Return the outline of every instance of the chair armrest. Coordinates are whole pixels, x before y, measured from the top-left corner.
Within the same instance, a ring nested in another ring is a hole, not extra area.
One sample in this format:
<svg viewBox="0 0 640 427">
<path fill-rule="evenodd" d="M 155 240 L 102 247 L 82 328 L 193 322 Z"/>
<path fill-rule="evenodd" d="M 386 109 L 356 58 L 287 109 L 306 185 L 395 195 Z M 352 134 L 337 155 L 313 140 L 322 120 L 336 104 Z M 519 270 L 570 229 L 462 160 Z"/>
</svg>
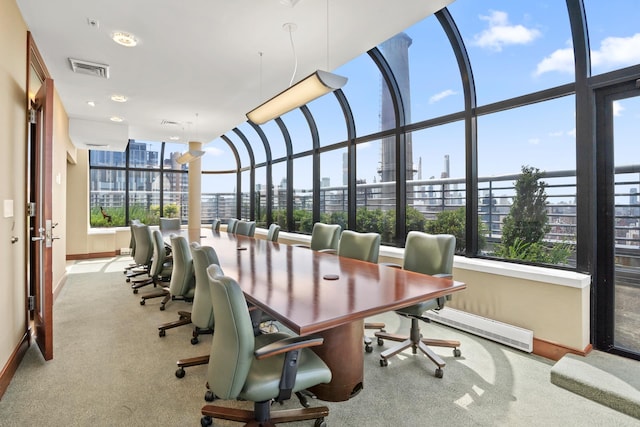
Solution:
<svg viewBox="0 0 640 427">
<path fill-rule="evenodd" d="M 290 246 L 304 248 L 310 249 L 310 246 L 309 245 L 301 244 L 293 244 Z"/>
<path fill-rule="evenodd" d="M 269 344 L 254 351 L 254 355 L 258 360 L 284 353 L 285 353 L 304 348 L 318 346 L 323 344 L 324 339 L 320 337 L 310 336 L 295 336 L 287 338 Z"/>
<path fill-rule="evenodd" d="M 439 278 L 452 279 L 452 274 L 444 273 L 440 273 L 438 274 L 434 274 L 431 276 Z"/>
<path fill-rule="evenodd" d="M 337 250 L 335 249 L 328 248 L 326 249 L 321 249 L 316 251 L 322 253 L 337 254 Z"/>
<path fill-rule="evenodd" d="M 396 263 L 384 262 L 386 263 L 379 263 L 379 265 L 395 268 L 400 269 L 402 268 L 402 266 Z"/>
</svg>

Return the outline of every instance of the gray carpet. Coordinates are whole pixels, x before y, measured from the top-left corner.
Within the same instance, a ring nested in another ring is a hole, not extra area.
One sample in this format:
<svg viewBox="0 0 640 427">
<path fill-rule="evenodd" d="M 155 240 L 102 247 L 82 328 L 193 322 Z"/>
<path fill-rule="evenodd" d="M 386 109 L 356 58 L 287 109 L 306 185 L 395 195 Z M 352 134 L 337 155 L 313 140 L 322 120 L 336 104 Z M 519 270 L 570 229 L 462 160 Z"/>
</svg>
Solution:
<svg viewBox="0 0 640 427">
<path fill-rule="evenodd" d="M 199 345 L 190 345 L 191 327 L 168 330 L 165 338 L 158 337 L 157 325 L 177 318 L 177 310 L 189 310 L 189 304 L 171 301 L 164 312 L 158 310 L 160 300 L 151 300 L 143 307 L 124 281 L 122 268 L 131 258 L 121 257 L 115 259 L 79 261 L 70 266 L 67 283 L 54 307 L 54 360 L 44 363 L 35 345 L 31 347 L 0 404 L 0 426 L 198 426 L 203 402 L 206 366 L 188 368 L 184 379 L 174 377 L 176 359 L 208 353 L 211 336 L 203 336 Z M 639 426 L 638 420 L 551 384 L 550 375 L 553 362 L 448 328 L 432 324 L 423 326 L 423 331 L 431 336 L 458 339 L 462 342 L 462 358 L 454 359 L 450 349 L 436 349 L 447 361 L 444 378 L 434 378 L 434 366 L 424 357 L 407 354 L 391 359 L 388 368 L 379 367 L 378 348 L 365 356 L 365 389 L 349 402 L 329 403 L 330 414 L 327 420 L 329 426 L 414 426 L 423 425 L 446 426 Z M 385 321 L 389 331 L 408 331 L 410 322 L 391 313 L 370 319 Z M 214 421 L 214 426 L 239 426 L 239 423 Z M 312 426 L 313 421 L 288 424 L 294 426 Z M 299 407 L 295 399 L 284 407 Z M 247 405 L 246 402 L 227 402 L 231 405 Z"/>
</svg>

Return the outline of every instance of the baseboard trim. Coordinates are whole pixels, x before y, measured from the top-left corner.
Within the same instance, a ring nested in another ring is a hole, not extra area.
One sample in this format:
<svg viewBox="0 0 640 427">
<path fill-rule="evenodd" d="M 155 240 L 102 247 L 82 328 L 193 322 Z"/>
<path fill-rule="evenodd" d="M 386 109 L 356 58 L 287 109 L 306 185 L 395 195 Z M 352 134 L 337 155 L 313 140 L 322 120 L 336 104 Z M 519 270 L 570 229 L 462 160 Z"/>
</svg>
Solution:
<svg viewBox="0 0 640 427">
<path fill-rule="evenodd" d="M 97 258 L 102 258 L 113 257 L 118 255 L 118 251 L 112 251 L 108 252 L 93 253 L 83 254 L 66 254 L 66 260 L 81 260 Z"/>
<path fill-rule="evenodd" d="M 28 330 L 24 335 L 16 348 L 13 352 L 7 363 L 0 374 L 0 400 L 1 400 L 17 370 L 29 347 L 30 343 L 30 333 Z"/>
<path fill-rule="evenodd" d="M 55 304 L 59 295 L 66 284 L 68 275 L 65 273 L 54 290 L 53 295 L 53 303 Z"/>
<path fill-rule="evenodd" d="M 557 361 L 567 354 L 574 354 L 582 356 L 585 356 L 591 352 L 593 348 L 591 344 L 589 344 L 582 350 L 572 348 L 556 343 L 533 337 L 533 354 L 544 357 L 551 360 Z"/>
</svg>

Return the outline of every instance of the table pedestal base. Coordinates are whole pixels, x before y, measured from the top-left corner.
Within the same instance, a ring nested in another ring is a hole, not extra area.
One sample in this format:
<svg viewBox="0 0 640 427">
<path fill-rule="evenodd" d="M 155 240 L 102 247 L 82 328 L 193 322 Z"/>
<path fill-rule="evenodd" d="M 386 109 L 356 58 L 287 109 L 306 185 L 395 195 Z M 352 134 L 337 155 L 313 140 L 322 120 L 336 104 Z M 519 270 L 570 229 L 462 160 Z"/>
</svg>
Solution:
<svg viewBox="0 0 640 427">
<path fill-rule="evenodd" d="M 332 371 L 332 381 L 327 384 L 320 384 L 310 389 L 320 400 L 335 402 L 347 400 L 356 395 L 363 388 L 363 334 L 364 320 L 360 319 L 322 332 L 318 334 L 324 338 L 324 344 L 312 349 L 319 355 Z"/>
</svg>

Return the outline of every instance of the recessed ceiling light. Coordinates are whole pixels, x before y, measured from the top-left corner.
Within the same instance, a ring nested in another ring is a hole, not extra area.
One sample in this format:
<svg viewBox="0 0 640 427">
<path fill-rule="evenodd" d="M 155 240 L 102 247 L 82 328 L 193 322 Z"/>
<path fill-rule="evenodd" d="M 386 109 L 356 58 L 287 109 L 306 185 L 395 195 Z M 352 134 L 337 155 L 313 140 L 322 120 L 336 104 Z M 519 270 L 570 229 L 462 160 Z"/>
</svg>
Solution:
<svg viewBox="0 0 640 427">
<path fill-rule="evenodd" d="M 111 100 L 115 102 L 119 102 L 122 103 L 127 102 L 128 98 L 124 95 L 118 94 L 115 94 L 111 95 Z"/>
<path fill-rule="evenodd" d="M 124 32 L 116 32 L 112 34 L 112 39 L 117 43 L 124 46 L 129 47 L 133 47 L 137 45 L 137 41 L 135 37 L 131 34 Z"/>
<path fill-rule="evenodd" d="M 87 101 L 87 105 L 92 106 L 90 107 L 95 107 L 95 105 L 96 105 L 94 101 L 90 100 L 91 101 Z"/>
<path fill-rule="evenodd" d="M 122 122 L 124 119 L 120 117 L 116 116 L 112 116 L 111 118 L 110 116 L 110 120 L 114 122 Z"/>
<path fill-rule="evenodd" d="M 178 136 L 171 136 L 169 139 L 173 141 L 176 141 L 180 139 L 180 137 Z"/>
</svg>

